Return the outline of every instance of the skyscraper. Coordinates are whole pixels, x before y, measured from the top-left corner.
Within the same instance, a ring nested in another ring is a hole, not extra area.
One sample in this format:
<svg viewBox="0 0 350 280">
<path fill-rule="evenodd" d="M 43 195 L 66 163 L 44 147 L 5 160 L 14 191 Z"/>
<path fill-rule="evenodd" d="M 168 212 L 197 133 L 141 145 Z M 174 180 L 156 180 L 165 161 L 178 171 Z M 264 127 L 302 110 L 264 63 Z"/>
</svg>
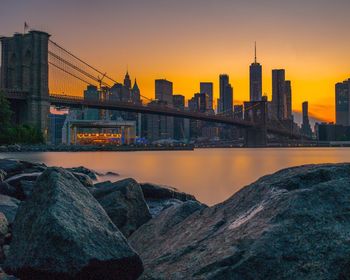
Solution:
<svg viewBox="0 0 350 280">
<path fill-rule="evenodd" d="M 301 130 L 304 135 L 312 137 L 312 132 L 311 127 L 309 122 L 308 111 L 308 103 L 307 101 L 302 103 L 302 112 L 303 118 Z"/>
<path fill-rule="evenodd" d="M 254 62 L 250 66 L 250 101 L 261 101 L 262 93 L 262 68 L 261 64 L 257 62 L 256 47 L 256 43 L 255 45 L 255 58 Z"/>
<path fill-rule="evenodd" d="M 209 101 L 208 105 L 208 109 L 213 109 L 213 83 L 211 82 L 201 82 L 200 85 L 200 93 L 204 93 L 208 95 Z"/>
<path fill-rule="evenodd" d="M 285 70 L 283 69 L 275 69 L 273 70 L 272 71 L 272 105 L 273 115 L 275 119 L 279 120 L 283 120 L 287 118 L 287 109 L 286 111 L 287 103 L 286 93 L 285 86 L 286 88 L 285 77 Z"/>
<path fill-rule="evenodd" d="M 228 115 L 232 115 L 233 111 L 233 89 L 229 82 L 229 76 L 226 74 L 221 74 L 219 78 L 220 92 L 220 104 L 218 112 L 223 113 Z"/>
<path fill-rule="evenodd" d="M 291 81 L 287 80 L 289 81 L 285 81 L 285 85 L 286 103 L 286 118 L 290 120 L 294 119 L 293 118 L 292 113 L 292 94 Z"/>
<path fill-rule="evenodd" d="M 350 112 L 349 108 L 350 104 L 350 79 L 347 80 L 341 83 L 337 83 L 335 87 L 335 92 L 336 114 L 336 124 L 340 125 L 344 125 L 346 126 L 350 124 Z"/>
<path fill-rule="evenodd" d="M 131 91 L 131 97 L 132 101 L 136 104 L 140 104 L 141 103 L 140 94 L 140 90 L 137 83 L 136 79 L 135 77 L 135 81 L 133 87 Z"/>
<path fill-rule="evenodd" d="M 168 105 L 172 105 L 173 103 L 173 83 L 165 79 L 159 79 L 155 80 L 155 97 L 157 100 L 166 102 Z"/>
</svg>

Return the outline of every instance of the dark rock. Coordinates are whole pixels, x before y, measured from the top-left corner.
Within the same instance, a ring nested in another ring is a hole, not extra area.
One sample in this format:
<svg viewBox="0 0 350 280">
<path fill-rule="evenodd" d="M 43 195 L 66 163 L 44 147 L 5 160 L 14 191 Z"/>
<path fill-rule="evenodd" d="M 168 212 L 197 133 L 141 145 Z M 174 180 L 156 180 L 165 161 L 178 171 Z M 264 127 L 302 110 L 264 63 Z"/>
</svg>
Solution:
<svg viewBox="0 0 350 280">
<path fill-rule="evenodd" d="M 16 188 L 12 186 L 5 182 L 1 182 L 3 183 L 0 183 L 0 194 L 7 195 L 7 196 L 16 197 L 17 193 L 17 192 Z"/>
<path fill-rule="evenodd" d="M 131 245 L 137 251 L 142 252 L 146 252 L 150 249 L 149 246 L 153 246 L 155 245 L 148 240 L 157 240 L 175 226 L 184 220 L 195 212 L 208 207 L 204 205 L 195 201 L 187 201 L 170 207 L 165 210 L 157 216 L 157 218 L 152 219 L 148 222 L 142 226 L 130 236 L 129 241 Z"/>
<path fill-rule="evenodd" d="M 0 244 L 1 246 L 4 245 L 5 241 L 5 238 L 9 232 L 9 224 L 5 215 L 3 214 L 5 213 L 0 212 Z"/>
<path fill-rule="evenodd" d="M 156 217 L 158 215 L 164 210 L 171 206 L 180 204 L 185 201 L 191 200 L 192 201 L 197 201 L 194 196 L 183 192 L 179 192 L 177 189 L 165 186 L 162 186 L 148 183 L 144 183 L 140 185 L 146 201 L 149 207 L 152 217 Z"/>
<path fill-rule="evenodd" d="M 0 169 L 0 183 L 4 181 L 7 174 L 4 170 Z"/>
<path fill-rule="evenodd" d="M 13 276 L 9 275 L 8 275 L 3 271 L 1 267 L 0 268 L 0 280 L 15 280 L 19 279 Z"/>
<path fill-rule="evenodd" d="M 110 171 L 108 172 L 107 172 L 103 175 L 108 176 L 121 176 L 119 174 L 115 172 Z"/>
<path fill-rule="evenodd" d="M 25 200 L 29 194 L 33 191 L 32 190 L 34 183 L 37 179 L 42 173 L 40 172 L 35 172 L 33 173 L 24 173 L 15 175 L 5 180 L 5 182 L 14 187 L 16 190 L 14 197 L 21 200 Z"/>
<path fill-rule="evenodd" d="M 4 159 L 0 159 L 0 169 L 6 172 L 8 176 L 10 176 L 14 174 L 19 173 L 23 170 L 24 166 L 21 162 L 14 160 Z"/>
<path fill-rule="evenodd" d="M 96 172 L 85 167 L 81 166 L 80 167 L 66 168 L 67 170 L 72 172 L 74 173 L 78 173 L 87 175 L 87 176 L 91 178 L 89 179 L 96 180 L 97 180 Z"/>
<path fill-rule="evenodd" d="M 94 196 L 105 210 L 113 222 L 126 237 L 127 237 L 138 228 L 152 218 L 145 201 L 139 184 L 133 179 L 125 179 L 114 183 L 104 184 L 104 186 L 96 188 L 93 194 Z"/>
<path fill-rule="evenodd" d="M 20 201 L 15 198 L 0 194 L 0 212 L 2 212 L 6 217 L 9 223 L 11 223 L 14 221 L 20 202 Z"/>
<path fill-rule="evenodd" d="M 177 199 L 181 201 L 193 200 L 196 201 L 196 198 L 192 195 L 183 192 L 179 192 L 177 189 L 168 187 L 167 186 L 163 186 L 147 183 L 141 183 L 140 185 L 143 193 L 146 200 L 153 199 Z"/>
<path fill-rule="evenodd" d="M 89 176 L 82 173 L 72 172 L 72 173 L 80 182 L 84 187 L 88 188 L 92 188 L 94 185 L 92 180 Z"/>
<path fill-rule="evenodd" d="M 142 263 L 138 255 L 131 249 L 123 236 L 109 218 L 103 209 L 92 196 L 86 188 L 69 172 L 61 168 L 49 168 L 38 178 L 31 197 L 20 205 L 13 227 L 13 239 L 11 243 L 10 252 L 3 267 L 8 274 L 13 274 L 23 280 L 30 279 L 136 279 L 143 271 Z"/>
<path fill-rule="evenodd" d="M 334 279 L 350 279 L 350 210 L 349 206 L 350 196 L 350 164 L 310 165 L 287 169 L 262 178 L 241 190 L 226 201 L 218 205 L 198 211 L 168 229 L 161 235 L 153 234 L 154 238 L 144 239 L 141 234 L 142 227 L 147 234 L 147 225 L 151 223 L 155 225 L 171 208 L 162 213 L 156 218 L 143 226 L 130 238 L 143 259 L 145 267 L 144 279 L 299 279 L 303 280 Z M 163 226 L 159 223 L 157 233 Z M 143 245 L 137 240 L 137 233 Z"/>
</svg>

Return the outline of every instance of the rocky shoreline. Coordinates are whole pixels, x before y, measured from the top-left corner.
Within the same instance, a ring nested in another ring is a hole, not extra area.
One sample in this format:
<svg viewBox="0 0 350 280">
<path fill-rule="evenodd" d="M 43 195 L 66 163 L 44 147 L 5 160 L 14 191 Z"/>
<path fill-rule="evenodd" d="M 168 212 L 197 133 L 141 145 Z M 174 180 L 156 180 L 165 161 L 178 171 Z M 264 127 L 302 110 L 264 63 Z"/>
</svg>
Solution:
<svg viewBox="0 0 350 280">
<path fill-rule="evenodd" d="M 0 279 L 151 279 L 155 280 L 180 279 L 350 279 L 350 164 L 336 164 L 308 165 L 285 169 L 261 178 L 218 205 L 208 207 L 196 200 L 194 196 L 169 188 L 148 183 L 139 183 L 133 179 L 126 179 L 115 182 L 96 182 L 96 175 L 94 171 L 81 167 L 67 169 L 22 161 L 0 159 L 0 265 L 2 269 Z"/>
</svg>

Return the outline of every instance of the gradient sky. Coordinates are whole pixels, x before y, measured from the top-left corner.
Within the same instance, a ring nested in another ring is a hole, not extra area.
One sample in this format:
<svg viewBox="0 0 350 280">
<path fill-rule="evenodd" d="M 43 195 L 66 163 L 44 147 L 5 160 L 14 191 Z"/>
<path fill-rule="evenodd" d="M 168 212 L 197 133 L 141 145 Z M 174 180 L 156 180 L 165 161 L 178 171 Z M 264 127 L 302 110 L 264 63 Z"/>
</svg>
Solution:
<svg viewBox="0 0 350 280">
<path fill-rule="evenodd" d="M 218 77 L 220 73 L 227 73 L 234 88 L 234 99 L 238 102 L 249 98 L 249 65 L 253 60 L 253 52 L 254 40 L 258 45 L 258 60 L 263 66 L 263 91 L 271 98 L 271 70 L 275 68 L 286 68 L 286 78 L 292 80 L 293 92 L 293 110 L 300 110 L 302 101 L 308 100 L 311 115 L 323 120 L 334 121 L 334 83 L 350 78 L 350 0 L 190 0 L 56 0 L 0 0 L 0 35 L 10 35 L 16 31 L 23 32 L 23 24 L 26 20 L 32 28 L 44 30 L 52 34 L 52 39 L 122 82 L 127 67 L 132 78 L 137 77 L 142 94 L 150 97 L 154 97 L 154 78 L 165 78 L 174 82 L 174 93 L 183 94 L 188 98 L 199 91 L 199 81 L 214 81 L 215 98 L 218 96 Z"/>
</svg>

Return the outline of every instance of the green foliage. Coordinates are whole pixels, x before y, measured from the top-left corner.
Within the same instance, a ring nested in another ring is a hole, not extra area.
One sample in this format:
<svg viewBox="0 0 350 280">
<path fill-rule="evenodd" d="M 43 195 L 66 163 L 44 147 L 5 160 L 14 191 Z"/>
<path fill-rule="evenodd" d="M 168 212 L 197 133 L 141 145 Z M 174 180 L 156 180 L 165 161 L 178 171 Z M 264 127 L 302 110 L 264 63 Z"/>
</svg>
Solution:
<svg viewBox="0 0 350 280">
<path fill-rule="evenodd" d="M 35 144 L 44 142 L 44 138 L 42 134 L 39 130 L 32 126 L 26 125 L 15 125 L 11 124 L 11 120 L 12 112 L 10 108 L 10 104 L 1 91 L 0 93 L 0 144 Z"/>
</svg>

